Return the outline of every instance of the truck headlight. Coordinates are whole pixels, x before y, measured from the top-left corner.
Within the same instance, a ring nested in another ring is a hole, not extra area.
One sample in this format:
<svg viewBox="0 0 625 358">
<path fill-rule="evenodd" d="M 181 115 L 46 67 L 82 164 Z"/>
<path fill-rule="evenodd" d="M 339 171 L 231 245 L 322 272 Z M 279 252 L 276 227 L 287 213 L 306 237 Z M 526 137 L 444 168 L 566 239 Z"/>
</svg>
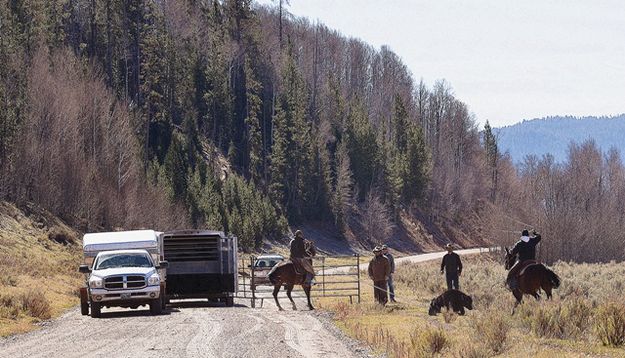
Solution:
<svg viewBox="0 0 625 358">
<path fill-rule="evenodd" d="M 102 278 L 96 276 L 92 276 L 89 280 L 89 287 L 92 288 L 102 288 L 103 286 L 103 282 Z"/>
<path fill-rule="evenodd" d="M 160 277 L 158 274 L 154 274 L 148 278 L 148 285 L 153 286 L 159 285 L 160 283 Z"/>
</svg>

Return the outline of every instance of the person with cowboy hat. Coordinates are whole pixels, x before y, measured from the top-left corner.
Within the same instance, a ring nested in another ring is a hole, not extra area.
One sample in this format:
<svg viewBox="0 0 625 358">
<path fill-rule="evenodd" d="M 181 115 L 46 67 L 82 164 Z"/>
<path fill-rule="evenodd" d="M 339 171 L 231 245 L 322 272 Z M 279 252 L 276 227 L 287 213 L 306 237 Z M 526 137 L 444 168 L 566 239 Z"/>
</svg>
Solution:
<svg viewBox="0 0 625 358">
<path fill-rule="evenodd" d="M 509 270 L 506 282 L 511 291 L 519 288 L 518 275 L 525 267 L 532 263 L 537 263 L 536 258 L 536 247 L 541 240 L 542 236 L 534 230 L 532 232 L 533 236 L 530 236 L 528 230 L 524 229 L 518 242 L 516 243 L 510 253 L 518 258 L 517 262 Z"/>
<path fill-rule="evenodd" d="M 306 245 L 303 234 L 300 230 L 297 230 L 294 235 L 294 239 L 291 240 L 290 245 L 290 259 L 293 263 L 296 269 L 300 273 L 306 273 L 305 282 L 306 285 L 312 285 L 315 272 L 312 263 L 311 255 L 306 250 Z"/>
<path fill-rule="evenodd" d="M 382 253 L 382 249 L 380 246 L 376 246 L 373 250 L 375 256 L 370 262 L 368 266 L 368 274 L 374 285 L 374 297 L 377 303 L 384 305 L 387 303 L 387 295 L 386 291 L 387 285 L 387 281 L 391 272 L 391 267 L 389 261 Z"/>
<path fill-rule="evenodd" d="M 454 289 L 459 290 L 460 288 L 459 281 L 459 277 L 462 271 L 462 263 L 460 257 L 457 253 L 453 252 L 453 246 L 449 243 L 444 246 L 448 252 L 442 259 L 440 273 L 446 272 L 446 276 L 447 286 L 448 290 Z"/>
<path fill-rule="evenodd" d="M 387 245 L 382 245 L 381 250 L 382 248 L 382 254 L 388 259 L 390 266 L 390 273 L 387 282 L 388 291 L 390 300 L 392 302 L 396 302 L 395 297 L 394 289 L 393 274 L 395 270 L 395 266 L 394 259 L 393 255 L 389 252 Z"/>
</svg>

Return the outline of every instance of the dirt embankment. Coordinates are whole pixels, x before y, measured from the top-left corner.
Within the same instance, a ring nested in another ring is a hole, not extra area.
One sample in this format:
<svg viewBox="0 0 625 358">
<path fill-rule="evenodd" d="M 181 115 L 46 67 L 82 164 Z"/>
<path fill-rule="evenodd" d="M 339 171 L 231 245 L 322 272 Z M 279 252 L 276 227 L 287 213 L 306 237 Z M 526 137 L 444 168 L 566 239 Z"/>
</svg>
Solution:
<svg viewBox="0 0 625 358">
<path fill-rule="evenodd" d="M 81 256 L 81 251 L 78 234 L 60 220 L 43 210 L 30 206 L 20 209 L 6 202 L 0 202 L 0 336 L 16 333 L 26 332 L 35 328 L 34 324 L 59 315 L 79 302 L 75 291 L 82 281 L 77 271 Z"/>
</svg>

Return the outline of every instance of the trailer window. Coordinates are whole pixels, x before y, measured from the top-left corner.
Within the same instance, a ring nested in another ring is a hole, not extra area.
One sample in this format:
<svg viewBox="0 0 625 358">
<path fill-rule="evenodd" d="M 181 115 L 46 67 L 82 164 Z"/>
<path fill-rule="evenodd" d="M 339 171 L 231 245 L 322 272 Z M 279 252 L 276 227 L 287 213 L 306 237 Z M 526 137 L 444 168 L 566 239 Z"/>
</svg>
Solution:
<svg viewBox="0 0 625 358">
<path fill-rule="evenodd" d="M 109 254 L 107 255 L 99 256 L 95 265 L 95 269 L 99 270 L 111 268 L 130 267 L 154 267 L 149 257 L 143 254 Z"/>
</svg>

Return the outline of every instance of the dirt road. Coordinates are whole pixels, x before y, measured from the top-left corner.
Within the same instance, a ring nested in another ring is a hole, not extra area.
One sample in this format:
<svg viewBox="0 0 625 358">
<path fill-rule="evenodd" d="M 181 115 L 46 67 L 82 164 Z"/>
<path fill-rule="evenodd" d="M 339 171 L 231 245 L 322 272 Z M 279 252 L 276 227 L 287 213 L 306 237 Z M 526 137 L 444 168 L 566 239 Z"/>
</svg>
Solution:
<svg viewBox="0 0 625 358">
<path fill-rule="evenodd" d="M 249 300 L 236 302 L 237 306 L 230 308 L 187 302 L 181 302 L 161 316 L 150 316 L 147 310 L 125 310 L 119 309 L 103 310 L 103 319 L 93 319 L 87 316 L 81 316 L 78 309 L 74 309 L 58 319 L 47 323 L 41 330 L 0 340 L 0 357 L 220 357 L 335 357 L 340 358 L 367 357 L 369 353 L 357 343 L 342 334 L 320 311 L 278 311 L 272 300 L 265 300 L 262 308 L 248 308 Z M 433 253 L 400 258 L 396 262 L 419 262 L 440 258 L 445 253 Z M 478 253 L 479 249 L 459 250 L 460 255 Z M 305 302 L 299 301 L 297 306 L 305 310 Z"/>
<path fill-rule="evenodd" d="M 345 337 L 320 313 L 313 311 L 278 311 L 274 305 L 266 300 L 263 308 L 252 309 L 241 305 L 230 308 L 183 302 L 166 314 L 159 316 L 150 316 L 147 310 L 128 311 L 115 309 L 103 310 L 103 319 L 93 319 L 87 316 L 81 316 L 76 308 L 40 330 L 30 333 L 0 340 L 0 357 L 336 357 L 343 358 L 369 356 L 356 343 Z M 305 308 L 303 301 L 299 306 Z"/>
</svg>

